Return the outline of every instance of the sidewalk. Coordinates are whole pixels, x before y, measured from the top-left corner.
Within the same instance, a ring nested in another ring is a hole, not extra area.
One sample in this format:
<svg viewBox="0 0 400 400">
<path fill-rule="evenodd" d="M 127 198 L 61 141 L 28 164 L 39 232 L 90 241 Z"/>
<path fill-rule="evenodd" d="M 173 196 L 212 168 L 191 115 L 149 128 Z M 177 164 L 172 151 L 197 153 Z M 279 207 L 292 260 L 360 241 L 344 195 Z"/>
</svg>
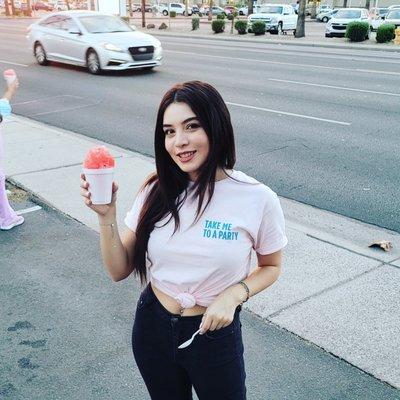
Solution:
<svg viewBox="0 0 400 400">
<path fill-rule="evenodd" d="M 282 275 L 277 283 L 249 301 L 247 308 L 254 316 L 296 335 L 384 382 L 396 388 L 400 388 L 399 360 L 400 356 L 400 336 L 397 331 L 400 324 L 400 235 L 281 197 L 281 202 L 286 216 L 289 244 L 286 249 Z M 88 211 L 80 197 L 79 178 L 82 160 L 86 151 L 98 141 L 77 134 L 49 126 L 21 117 L 16 117 L 5 125 L 3 130 L 7 152 L 5 168 L 10 181 L 40 197 L 43 201 L 97 231 L 98 227 L 96 216 Z M 153 160 L 114 146 L 108 146 L 116 158 L 117 165 L 116 180 L 120 186 L 118 198 L 119 210 L 118 219 L 120 228 L 124 228 L 122 220 L 143 180 L 154 168 Z M 389 253 L 367 247 L 373 240 L 390 240 L 394 248 Z"/>
<path fill-rule="evenodd" d="M 371 34 L 371 39 L 358 43 L 352 43 L 343 38 L 324 38 L 324 24 L 312 21 L 306 21 L 306 36 L 302 38 L 295 38 L 291 31 L 284 35 L 272 35 L 268 33 L 264 35 L 256 36 L 253 34 L 239 35 L 235 29 L 230 34 L 231 28 L 231 21 L 226 20 L 225 31 L 219 34 L 215 34 L 212 30 L 211 26 L 211 22 L 203 18 L 200 22 L 199 29 L 194 31 L 191 30 L 191 20 L 182 18 L 170 18 L 161 16 L 157 17 L 146 16 L 146 26 L 150 24 L 154 24 L 156 28 L 148 29 L 141 27 L 141 19 L 136 17 L 131 19 L 131 24 L 135 25 L 137 29 L 156 36 L 220 40 L 230 42 L 273 44 L 292 46 L 306 46 L 327 48 L 336 49 L 334 48 L 357 50 L 366 50 L 383 51 L 400 53 L 400 46 L 394 44 L 393 42 L 389 43 L 378 44 L 375 39 L 376 32 Z M 169 27 L 164 30 L 157 29 L 163 22 Z"/>
</svg>

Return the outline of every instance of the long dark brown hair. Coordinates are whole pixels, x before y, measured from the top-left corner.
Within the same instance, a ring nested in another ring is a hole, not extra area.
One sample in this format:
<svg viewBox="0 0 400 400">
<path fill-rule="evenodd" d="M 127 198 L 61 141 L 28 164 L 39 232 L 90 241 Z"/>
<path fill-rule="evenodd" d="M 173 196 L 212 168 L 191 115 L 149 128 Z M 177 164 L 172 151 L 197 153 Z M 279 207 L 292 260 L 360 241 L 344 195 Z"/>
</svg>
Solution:
<svg viewBox="0 0 400 400">
<path fill-rule="evenodd" d="M 156 172 L 148 177 L 141 190 L 149 186 L 149 190 L 140 214 L 136 232 L 136 240 L 133 259 L 134 274 L 139 276 L 142 284 L 147 283 L 146 264 L 146 256 L 149 237 L 157 222 L 170 215 L 167 224 L 173 217 L 175 221 L 175 233 L 180 227 L 179 210 L 188 195 L 187 191 L 189 179 L 188 174 L 180 169 L 170 156 L 165 147 L 165 136 L 163 125 L 165 111 L 170 104 L 179 102 L 187 104 L 196 116 L 207 135 L 209 142 L 209 154 L 201 167 L 196 181 L 191 189 L 194 197 L 198 199 L 197 211 L 194 223 L 198 221 L 210 202 L 214 192 L 216 174 L 218 167 L 223 170 L 232 169 L 236 160 L 233 130 L 229 111 L 219 92 L 209 84 L 198 81 L 190 81 L 175 85 L 167 91 L 160 103 L 156 122 L 154 143 L 155 149 Z M 203 209 L 203 202 L 206 197 L 207 201 Z"/>
</svg>

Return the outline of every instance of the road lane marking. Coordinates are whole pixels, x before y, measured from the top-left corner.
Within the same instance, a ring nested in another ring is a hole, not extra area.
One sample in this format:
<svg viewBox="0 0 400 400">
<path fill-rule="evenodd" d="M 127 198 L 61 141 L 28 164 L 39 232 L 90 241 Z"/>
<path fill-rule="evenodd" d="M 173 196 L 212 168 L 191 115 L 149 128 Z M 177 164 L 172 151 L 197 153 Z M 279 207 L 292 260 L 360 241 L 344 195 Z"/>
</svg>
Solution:
<svg viewBox="0 0 400 400">
<path fill-rule="evenodd" d="M 0 60 L 0 64 L 1 63 L 12 65 L 20 66 L 24 67 L 28 67 L 29 65 L 17 63 L 4 60 Z"/>
<path fill-rule="evenodd" d="M 226 104 L 240 107 L 258 110 L 273 113 L 291 116 L 305 119 L 309 119 L 314 120 L 330 123 L 348 126 L 352 125 L 351 124 L 351 123 L 340 121 L 321 118 L 310 116 L 299 114 L 269 109 L 265 108 L 246 105 L 230 102 L 225 102 Z"/>
<path fill-rule="evenodd" d="M 285 65 L 296 67 L 315 68 L 331 70 L 349 71 L 354 72 L 360 72 L 378 74 L 396 75 L 399 76 L 400 72 L 394 72 L 373 70 L 361 69 L 354 68 L 334 67 L 317 65 L 309 64 L 299 64 L 288 62 L 282 62 L 266 60 L 261 60 L 245 58 L 233 57 L 212 55 L 206 54 L 202 54 L 191 52 L 185 52 L 173 50 L 163 50 L 166 52 L 180 54 L 192 55 L 200 57 L 206 57 L 222 59 L 234 60 L 250 62 L 255 62 L 268 64 Z"/>
<path fill-rule="evenodd" d="M 71 97 L 77 99 L 84 99 L 84 98 L 79 96 L 71 95 L 65 94 L 67 95 L 64 95 L 50 96 L 36 99 L 22 102 L 17 103 L 13 103 L 14 106 L 24 105 L 38 102 L 44 100 L 53 99 L 63 97 Z"/>
<path fill-rule="evenodd" d="M 37 211 L 42 209 L 42 207 L 37 205 L 38 206 L 35 206 L 21 210 L 17 210 L 16 213 L 19 215 L 26 214 L 32 212 Z"/>
<path fill-rule="evenodd" d="M 313 86 L 329 88 L 343 90 L 359 92 L 365 93 L 378 94 L 392 96 L 400 97 L 400 94 L 396 93 L 385 92 L 366 90 L 361 89 L 351 88 L 321 84 L 309 83 L 296 81 L 286 80 L 276 79 L 272 78 L 268 78 L 269 81 L 282 82 L 286 83 L 290 83 L 302 85 Z"/>
</svg>

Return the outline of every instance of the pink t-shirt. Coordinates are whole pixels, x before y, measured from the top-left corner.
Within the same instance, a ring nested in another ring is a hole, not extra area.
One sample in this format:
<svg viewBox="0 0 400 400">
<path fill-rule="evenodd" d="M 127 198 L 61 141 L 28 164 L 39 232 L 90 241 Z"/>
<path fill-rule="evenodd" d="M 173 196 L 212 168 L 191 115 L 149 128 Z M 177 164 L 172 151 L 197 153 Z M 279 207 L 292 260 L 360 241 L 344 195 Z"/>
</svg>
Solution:
<svg viewBox="0 0 400 400">
<path fill-rule="evenodd" d="M 175 225 L 173 218 L 163 227 L 169 216 L 158 222 L 150 235 L 148 246 L 148 277 L 155 287 L 177 300 L 183 308 L 190 308 L 197 304 L 208 307 L 223 290 L 246 278 L 250 271 L 251 249 L 262 255 L 270 254 L 282 249 L 287 243 L 284 218 L 278 197 L 270 188 L 241 172 L 232 170 L 231 177 L 241 182 L 228 178 L 216 182 L 213 197 L 205 212 L 196 224 L 191 227 L 196 215 L 197 201 L 192 199 L 189 193 L 179 212 L 180 220 L 180 229 L 172 236 Z M 136 231 L 139 213 L 147 195 L 149 186 L 139 193 L 131 209 L 127 214 L 125 222 L 129 229 Z M 194 184 L 189 184 L 189 188 Z"/>
</svg>

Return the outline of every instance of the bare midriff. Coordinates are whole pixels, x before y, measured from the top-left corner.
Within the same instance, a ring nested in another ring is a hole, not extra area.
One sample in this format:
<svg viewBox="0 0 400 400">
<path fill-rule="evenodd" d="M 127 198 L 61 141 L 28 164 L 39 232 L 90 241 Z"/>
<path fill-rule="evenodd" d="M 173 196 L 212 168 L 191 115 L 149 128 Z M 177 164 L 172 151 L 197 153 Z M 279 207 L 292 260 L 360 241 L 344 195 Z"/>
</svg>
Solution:
<svg viewBox="0 0 400 400">
<path fill-rule="evenodd" d="M 200 315 L 204 314 L 207 308 L 196 304 L 194 307 L 190 308 L 182 309 L 179 303 L 172 297 L 166 294 L 157 288 L 151 283 L 151 288 L 152 286 L 153 291 L 157 298 L 166 310 L 167 309 L 170 313 L 176 314 L 180 314 L 182 316 L 191 316 Z"/>
</svg>

